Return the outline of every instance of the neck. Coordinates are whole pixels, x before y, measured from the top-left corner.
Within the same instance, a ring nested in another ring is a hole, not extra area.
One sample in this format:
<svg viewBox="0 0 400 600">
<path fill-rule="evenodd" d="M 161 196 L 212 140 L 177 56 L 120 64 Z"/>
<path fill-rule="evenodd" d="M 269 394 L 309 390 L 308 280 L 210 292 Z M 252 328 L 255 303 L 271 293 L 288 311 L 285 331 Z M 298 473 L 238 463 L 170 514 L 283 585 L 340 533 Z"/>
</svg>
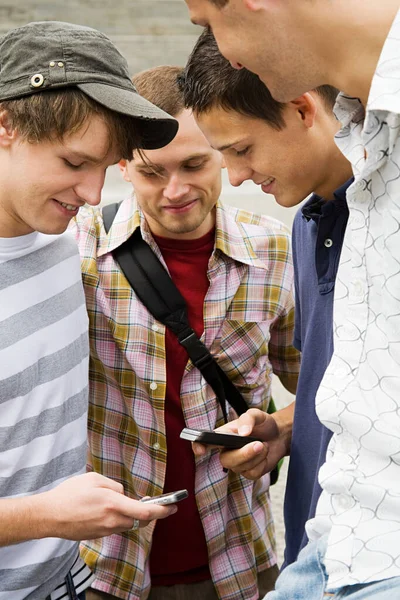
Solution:
<svg viewBox="0 0 400 600">
<path fill-rule="evenodd" d="M 32 233 L 33 229 L 12 214 L 3 206 L 0 197 L 0 238 L 9 238 L 18 237 Z"/>
<path fill-rule="evenodd" d="M 372 81 L 382 49 L 394 19 L 399 9 L 398 0 L 385 0 L 381 2 L 361 0 L 341 0 L 342 9 L 336 19 L 333 13 L 331 15 L 336 22 L 329 25 L 331 32 L 330 39 L 332 39 L 332 30 L 336 31 L 328 60 L 327 71 L 331 72 L 330 82 L 346 94 L 350 96 L 359 98 L 366 107 Z"/>
<path fill-rule="evenodd" d="M 328 201 L 334 199 L 334 192 L 353 176 L 351 165 L 337 147 L 335 147 L 335 154 L 329 162 L 326 173 L 321 181 L 314 190 L 315 194 Z"/>
</svg>

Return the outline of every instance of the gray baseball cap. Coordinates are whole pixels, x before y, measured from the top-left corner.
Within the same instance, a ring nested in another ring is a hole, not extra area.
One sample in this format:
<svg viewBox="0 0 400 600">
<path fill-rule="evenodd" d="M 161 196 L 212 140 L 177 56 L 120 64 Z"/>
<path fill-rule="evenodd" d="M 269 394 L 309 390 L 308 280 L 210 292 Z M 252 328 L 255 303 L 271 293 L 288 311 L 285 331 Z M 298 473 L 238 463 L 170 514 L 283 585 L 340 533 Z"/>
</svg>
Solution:
<svg viewBox="0 0 400 600">
<path fill-rule="evenodd" d="M 74 24 L 54 21 L 32 22 L 10 31 L 0 38 L 0 101 L 14 99 L 40 92 L 69 87 L 77 87 L 98 103 L 114 111 L 136 118 L 144 149 L 153 149 L 165 146 L 174 138 L 178 129 L 177 121 L 160 109 L 139 95 L 131 81 L 126 60 L 106 35 L 94 29 Z"/>
</svg>

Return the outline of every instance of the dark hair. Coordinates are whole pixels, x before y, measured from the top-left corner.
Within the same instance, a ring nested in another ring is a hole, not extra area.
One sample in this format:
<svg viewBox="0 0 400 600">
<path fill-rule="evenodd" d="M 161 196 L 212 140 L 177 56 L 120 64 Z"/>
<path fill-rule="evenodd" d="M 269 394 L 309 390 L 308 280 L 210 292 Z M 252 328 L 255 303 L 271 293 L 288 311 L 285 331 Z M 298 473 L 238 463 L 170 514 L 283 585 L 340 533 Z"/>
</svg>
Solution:
<svg viewBox="0 0 400 600">
<path fill-rule="evenodd" d="M 114 147 L 117 154 L 123 158 L 130 159 L 133 151 L 142 145 L 136 119 L 113 111 L 101 105 L 93 100 L 78 88 L 72 87 L 58 90 L 49 90 L 19 98 L 0 102 L 0 112 L 5 111 L 7 120 L 12 129 L 16 129 L 24 139 L 32 144 L 47 140 L 62 140 L 68 135 L 75 133 L 88 122 L 92 116 L 97 116 L 104 122 L 108 130 L 110 139 L 110 148 Z"/>
<path fill-rule="evenodd" d="M 179 85 L 184 97 L 184 105 L 199 114 L 205 112 L 216 106 L 229 110 L 233 110 L 247 116 L 264 120 L 272 127 L 279 130 L 285 126 L 283 115 L 284 104 L 274 100 L 268 89 L 258 76 L 246 69 L 236 70 L 221 54 L 211 30 L 206 28 L 200 36 L 189 58 L 184 71 L 179 77 Z M 330 86 L 322 86 L 314 90 L 322 97 L 327 108 L 332 109 L 338 93 L 337 89 Z"/>
<path fill-rule="evenodd" d="M 164 65 L 148 69 L 137 74 L 131 79 L 140 95 L 167 113 L 174 117 L 178 116 L 185 108 L 183 94 L 178 85 L 178 78 L 183 74 L 183 67 Z"/>
</svg>

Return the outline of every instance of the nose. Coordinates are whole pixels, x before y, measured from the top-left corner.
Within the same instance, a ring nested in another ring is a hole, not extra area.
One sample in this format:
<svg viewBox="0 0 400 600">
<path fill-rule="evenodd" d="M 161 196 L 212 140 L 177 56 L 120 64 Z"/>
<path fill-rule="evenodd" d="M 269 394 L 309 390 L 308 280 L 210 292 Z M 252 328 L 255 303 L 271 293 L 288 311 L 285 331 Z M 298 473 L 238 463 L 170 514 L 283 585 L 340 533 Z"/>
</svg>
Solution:
<svg viewBox="0 0 400 600">
<path fill-rule="evenodd" d="M 184 196 L 188 194 L 190 190 L 190 186 L 182 180 L 182 176 L 176 174 L 172 174 L 169 178 L 166 185 L 164 189 L 164 197 L 173 202 L 177 202 L 183 198 Z"/>
<path fill-rule="evenodd" d="M 74 190 L 78 197 L 89 205 L 94 206 L 99 204 L 101 200 L 101 192 L 104 185 L 106 171 L 102 168 L 99 169 L 90 173 L 85 173 L 79 183 L 75 185 Z"/>
<path fill-rule="evenodd" d="M 241 185 L 244 181 L 251 179 L 252 172 L 250 168 L 245 167 L 239 168 L 241 167 L 234 167 L 227 164 L 228 176 L 231 186 L 237 187 Z"/>
</svg>

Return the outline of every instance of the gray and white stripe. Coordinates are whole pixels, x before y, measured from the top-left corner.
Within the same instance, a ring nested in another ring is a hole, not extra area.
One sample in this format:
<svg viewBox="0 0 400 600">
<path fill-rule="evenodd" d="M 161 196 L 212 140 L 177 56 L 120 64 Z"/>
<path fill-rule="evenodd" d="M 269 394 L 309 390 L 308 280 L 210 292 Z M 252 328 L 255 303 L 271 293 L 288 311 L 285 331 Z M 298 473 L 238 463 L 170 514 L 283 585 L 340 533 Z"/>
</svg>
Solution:
<svg viewBox="0 0 400 600">
<path fill-rule="evenodd" d="M 85 471 L 87 442 L 88 344 L 88 321 L 81 279 L 79 255 L 74 241 L 68 233 L 61 236 L 34 234 L 11 240 L 0 239 L 0 498 L 16 497 L 49 490 L 61 481 Z M 77 559 L 78 548 L 75 542 L 53 538 L 48 538 L 0 548 L 0 600 L 12 598 L 16 600 L 41 600 L 57 588 Z"/>
</svg>

